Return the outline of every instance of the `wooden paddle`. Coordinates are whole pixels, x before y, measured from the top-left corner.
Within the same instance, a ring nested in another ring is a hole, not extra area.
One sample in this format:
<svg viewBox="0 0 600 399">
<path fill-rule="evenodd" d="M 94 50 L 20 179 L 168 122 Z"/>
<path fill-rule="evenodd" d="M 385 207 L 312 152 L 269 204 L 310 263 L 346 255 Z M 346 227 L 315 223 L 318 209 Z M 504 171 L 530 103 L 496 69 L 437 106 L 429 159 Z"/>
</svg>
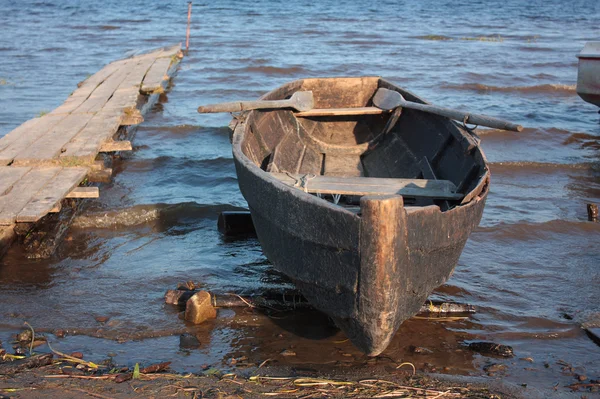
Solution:
<svg viewBox="0 0 600 399">
<path fill-rule="evenodd" d="M 198 113 L 237 112 L 258 109 L 272 109 L 291 108 L 300 111 L 308 111 L 314 107 L 314 103 L 312 91 L 300 91 L 294 93 L 288 100 L 254 101 L 244 101 L 213 104 L 198 107 Z"/>
<path fill-rule="evenodd" d="M 406 101 L 399 92 L 383 88 L 379 88 L 373 98 L 373 104 L 377 107 L 386 110 L 396 109 L 397 107 L 401 107 L 418 110 L 450 118 L 451 119 L 466 123 L 484 126 L 499 129 L 520 132 L 524 129 L 522 126 L 503 120 L 483 115 L 472 114 L 457 110 L 430 105 Z"/>
</svg>

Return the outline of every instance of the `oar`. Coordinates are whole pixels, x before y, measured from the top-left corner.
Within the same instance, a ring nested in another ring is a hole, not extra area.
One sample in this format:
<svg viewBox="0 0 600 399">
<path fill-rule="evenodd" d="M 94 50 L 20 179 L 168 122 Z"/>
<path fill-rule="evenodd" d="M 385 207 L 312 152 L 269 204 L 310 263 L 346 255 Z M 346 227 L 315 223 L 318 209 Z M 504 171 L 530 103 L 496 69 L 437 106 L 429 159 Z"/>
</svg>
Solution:
<svg viewBox="0 0 600 399">
<path fill-rule="evenodd" d="M 520 132 L 523 130 L 523 126 L 511 122 L 483 115 L 472 114 L 457 110 L 431 105 L 423 104 L 407 101 L 402 96 L 399 92 L 383 88 L 379 88 L 373 98 L 373 104 L 377 107 L 385 110 L 389 110 L 401 107 L 418 110 L 446 117 L 462 122 L 499 129 Z"/>
<path fill-rule="evenodd" d="M 291 108 L 301 112 L 310 110 L 314 107 L 314 103 L 312 91 L 300 91 L 294 93 L 288 100 L 254 101 L 244 101 L 213 104 L 198 107 L 198 113 L 236 112 L 258 109 L 272 109 Z"/>
</svg>

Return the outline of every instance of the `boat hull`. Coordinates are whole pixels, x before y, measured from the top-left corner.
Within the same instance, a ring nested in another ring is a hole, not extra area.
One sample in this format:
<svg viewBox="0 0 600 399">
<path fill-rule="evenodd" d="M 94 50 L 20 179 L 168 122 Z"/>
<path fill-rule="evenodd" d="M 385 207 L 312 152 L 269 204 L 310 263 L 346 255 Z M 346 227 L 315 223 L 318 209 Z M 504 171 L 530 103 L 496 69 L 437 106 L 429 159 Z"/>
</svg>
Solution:
<svg viewBox="0 0 600 399">
<path fill-rule="evenodd" d="M 481 175 L 466 203 L 442 212 L 439 206 L 406 206 L 401 195 L 365 196 L 360 199 L 360 215 L 321 199 L 295 187 L 283 184 L 246 156 L 243 149 L 253 128 L 246 120 L 237 124 L 232 138 L 234 158 L 240 189 L 248 204 L 259 240 L 265 254 L 276 269 L 288 276 L 308 300 L 317 308 L 331 317 L 357 347 L 368 355 L 378 355 L 386 348 L 402 322 L 416 314 L 431 292 L 445 282 L 452 274 L 471 231 L 478 225 L 482 215 L 489 185 L 489 170 Z"/>
<path fill-rule="evenodd" d="M 588 42 L 582 51 L 578 56 L 579 60 L 578 69 L 577 87 L 576 89 L 579 96 L 585 101 L 600 107 L 600 42 Z"/>
</svg>

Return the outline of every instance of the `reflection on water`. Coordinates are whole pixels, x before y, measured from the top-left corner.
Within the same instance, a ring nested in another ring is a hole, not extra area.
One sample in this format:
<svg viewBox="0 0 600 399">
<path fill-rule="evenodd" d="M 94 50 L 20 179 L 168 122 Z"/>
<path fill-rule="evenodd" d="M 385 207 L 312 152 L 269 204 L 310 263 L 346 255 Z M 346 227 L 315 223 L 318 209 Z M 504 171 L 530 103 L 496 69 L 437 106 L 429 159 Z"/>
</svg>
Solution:
<svg viewBox="0 0 600 399">
<path fill-rule="evenodd" d="M 353 367 L 390 372 L 402 361 L 413 362 L 418 368 L 456 374 L 483 374 L 483 367 L 494 362 L 506 362 L 509 380 L 548 389 L 557 382 L 566 386 L 574 377 L 563 375 L 556 362 L 559 358 L 586 370 L 589 377 L 600 375 L 599 349 L 579 327 L 600 304 L 600 225 L 586 222 L 585 203 L 600 201 L 600 126 L 597 108 L 580 100 L 575 93 L 577 54 L 586 41 L 598 38 L 599 1 L 525 3 L 518 0 L 508 0 L 499 4 L 414 1 L 346 4 L 342 9 L 333 0 L 302 4 L 263 1 L 194 4 L 191 48 L 169 89 L 136 132 L 134 151 L 113 165 L 118 174 L 75 222 L 52 260 L 27 260 L 16 247 L 0 262 L 0 339 L 4 341 L 27 320 L 41 331 L 65 328 L 72 335 L 55 343 L 61 349 L 82 351 L 97 361 L 114 352 L 117 363 L 171 360 L 178 371 L 198 371 L 201 364 L 232 367 L 228 359 L 247 357 L 246 363 L 259 364 L 267 359 L 302 370 Z M 220 236 L 215 226 L 218 212 L 246 207 L 237 186 L 225 115 L 198 115 L 195 110 L 200 104 L 256 98 L 267 90 L 302 76 L 381 75 L 437 104 L 510 119 L 527 127 L 522 133 L 482 130 L 483 147 L 491 163 L 492 185 L 481 226 L 472 234 L 453 277 L 433 297 L 475 304 L 480 311 L 470 319 L 445 322 L 413 319 L 404 324 L 383 357 L 365 359 L 324 316 L 314 313 L 267 315 L 245 309 L 221 311 L 218 320 L 196 327 L 185 325 L 174 308 L 163 304 L 164 291 L 190 279 L 218 292 L 255 292 L 289 285 L 285 278 L 271 268 L 255 238 L 231 240 Z M 3 4 L 0 55 L 0 136 L 42 111 L 57 107 L 78 83 L 110 61 L 183 39 L 187 8 L 179 2 L 109 1 L 24 2 Z M 488 339 L 513 346 L 517 357 L 511 360 L 494 359 L 466 350 L 464 342 Z M 179 348 L 179 333 L 196 334 L 201 344 L 197 349 Z M 107 323 L 97 323 L 95 316 L 110 316 Z M 534 364 L 519 359 L 533 357 Z M 284 350 L 297 354 L 283 357 Z"/>
</svg>

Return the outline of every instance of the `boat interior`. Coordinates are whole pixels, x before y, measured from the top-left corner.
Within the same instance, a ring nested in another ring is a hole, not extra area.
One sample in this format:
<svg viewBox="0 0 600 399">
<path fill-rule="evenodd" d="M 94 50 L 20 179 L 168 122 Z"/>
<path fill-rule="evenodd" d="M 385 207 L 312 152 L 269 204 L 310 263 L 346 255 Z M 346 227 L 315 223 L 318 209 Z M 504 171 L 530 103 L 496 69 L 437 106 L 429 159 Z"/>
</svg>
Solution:
<svg viewBox="0 0 600 399">
<path fill-rule="evenodd" d="M 488 174 L 485 160 L 476 140 L 465 127 L 444 117 L 406 108 L 384 110 L 373 106 L 373 98 L 379 89 L 397 90 L 408 101 L 425 103 L 418 97 L 378 77 L 353 78 L 304 79 L 289 83 L 265 95 L 262 100 L 288 99 L 295 91 L 312 91 L 314 99 L 314 108 L 309 111 L 275 110 L 251 111 L 246 120 L 247 128 L 242 145 L 242 152 L 259 167 L 281 181 L 356 212 L 361 212 L 358 206 L 361 195 L 401 194 L 407 206 L 419 206 L 438 205 L 443 212 L 469 201 L 482 191 Z"/>
</svg>

